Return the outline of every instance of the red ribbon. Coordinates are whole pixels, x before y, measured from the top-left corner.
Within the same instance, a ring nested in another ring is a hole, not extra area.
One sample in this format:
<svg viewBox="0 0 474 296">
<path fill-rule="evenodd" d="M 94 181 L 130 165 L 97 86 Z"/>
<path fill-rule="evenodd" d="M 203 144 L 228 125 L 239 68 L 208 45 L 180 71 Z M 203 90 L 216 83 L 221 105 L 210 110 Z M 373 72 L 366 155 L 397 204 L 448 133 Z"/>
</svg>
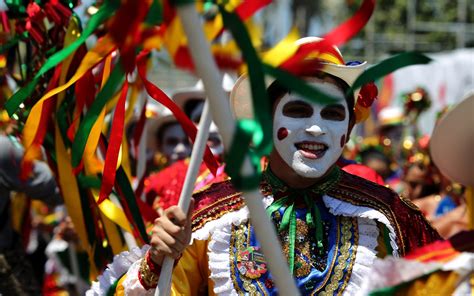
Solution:
<svg viewBox="0 0 474 296">
<path fill-rule="evenodd" d="M 114 114 L 111 131 L 109 144 L 107 149 L 101 186 L 98 202 L 98 205 L 107 198 L 111 192 L 115 179 L 116 169 L 120 148 L 122 142 L 124 126 L 125 105 L 128 89 L 128 83 L 126 79 L 122 91 L 122 92 L 118 101 Z"/>
<path fill-rule="evenodd" d="M 253 0 L 249 1 L 245 1 L 238 6 L 235 10 L 235 12 L 242 20 L 246 20 L 247 19 L 260 9 L 264 7 L 272 2 L 272 0 Z"/>
<path fill-rule="evenodd" d="M 137 66 L 139 75 L 143 82 L 147 92 L 153 99 L 162 104 L 166 107 L 172 112 L 176 119 L 190 139 L 194 142 L 195 138 L 197 134 L 197 129 L 193 122 L 188 118 L 185 114 L 163 91 L 153 84 L 146 78 L 146 64 L 148 52 L 146 51 L 142 51 L 137 58 Z M 218 167 L 217 161 L 212 154 L 207 144 L 203 159 L 209 169 L 213 175 L 217 175 L 216 174 Z"/>
<path fill-rule="evenodd" d="M 345 43 L 358 33 L 366 24 L 370 18 L 375 8 L 375 0 L 364 0 L 364 1 L 358 11 L 348 20 L 324 36 L 322 41 L 308 43 L 300 47 L 296 54 L 291 57 L 280 66 L 285 69 L 289 68 L 293 68 L 311 52 L 327 52 L 333 50 L 331 46 L 338 46 Z"/>
<path fill-rule="evenodd" d="M 135 49 L 140 37 L 140 29 L 142 21 L 145 19 L 149 7 L 150 1 L 145 1 L 127 0 L 121 5 L 112 22 L 109 29 L 110 34 L 120 49 L 121 60 L 124 67 L 125 72 L 128 73 L 132 72 L 135 67 Z"/>
</svg>

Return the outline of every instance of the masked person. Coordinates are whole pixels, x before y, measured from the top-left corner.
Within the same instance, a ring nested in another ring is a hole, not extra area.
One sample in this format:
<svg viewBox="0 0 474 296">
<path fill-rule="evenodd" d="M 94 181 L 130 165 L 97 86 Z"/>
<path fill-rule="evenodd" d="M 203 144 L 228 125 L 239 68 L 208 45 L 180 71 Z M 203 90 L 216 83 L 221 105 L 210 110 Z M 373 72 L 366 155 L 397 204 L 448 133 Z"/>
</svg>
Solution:
<svg viewBox="0 0 474 296">
<path fill-rule="evenodd" d="M 346 90 L 363 70 L 366 64 L 346 66 L 337 48 L 333 47 L 330 51 L 316 57 L 324 64 L 314 63 L 315 57 L 308 58 L 301 66 L 301 77 L 308 83 L 339 99 L 333 103 L 327 104 L 314 103 L 302 96 L 287 89 L 278 81 L 273 82 L 267 89 L 273 108 L 273 136 L 274 148 L 270 155 L 260 188 L 267 211 L 276 228 L 292 274 L 301 293 L 307 295 L 315 293 L 322 294 L 356 293 L 375 258 L 389 255 L 400 256 L 414 248 L 440 238 L 412 204 L 401 199 L 389 189 L 343 171 L 336 165 L 355 122 L 353 96 L 344 96 Z M 213 184 L 205 190 L 195 194 L 194 212 L 184 213 L 177 207 L 171 207 L 155 222 L 150 247 L 142 248 L 142 258 L 128 257 L 133 262 L 119 281 L 119 289 L 130 295 L 152 295 L 158 279 L 163 257 L 168 256 L 178 259 L 173 272 L 172 294 L 187 295 L 207 294 L 212 295 L 273 295 L 277 293 L 252 225 L 252 221 L 241 194 L 235 191 L 230 181 Z M 248 77 L 244 76 L 237 81 L 231 95 L 233 106 L 239 106 L 235 116 L 244 117 L 245 106 L 249 106 Z M 91 292 L 104 293 L 110 290 L 108 286 L 95 283 Z M 304 38 L 295 45 L 321 40 L 314 38 Z M 120 273 L 112 268 L 104 277 Z"/>
<path fill-rule="evenodd" d="M 176 119 L 170 112 L 167 112 L 159 117 L 151 128 L 154 132 L 152 136 L 155 139 L 156 149 L 163 157 L 162 164 L 165 167 L 175 162 L 189 157 L 191 152 L 191 145 L 186 134 Z"/>
<path fill-rule="evenodd" d="M 149 176 L 145 182 L 145 192 L 147 201 L 156 210 L 160 213 L 165 209 L 178 203 L 179 198 L 186 175 L 189 163 L 189 157 L 177 161 L 160 171 Z M 172 97 L 173 101 L 182 108 L 186 115 L 198 126 L 203 110 L 206 95 L 201 79 L 194 87 L 177 91 Z M 212 175 L 203 162 L 199 170 L 199 174 L 195 186 L 195 191 L 213 182 L 223 181 L 227 178 L 223 166 L 219 167 L 215 176 Z M 224 149 L 222 139 L 214 122 L 211 122 L 209 129 L 209 134 L 207 143 L 211 151 L 218 161 L 222 161 Z M 222 86 L 229 94 L 234 82 L 231 77 L 226 73 L 224 76 Z"/>
</svg>

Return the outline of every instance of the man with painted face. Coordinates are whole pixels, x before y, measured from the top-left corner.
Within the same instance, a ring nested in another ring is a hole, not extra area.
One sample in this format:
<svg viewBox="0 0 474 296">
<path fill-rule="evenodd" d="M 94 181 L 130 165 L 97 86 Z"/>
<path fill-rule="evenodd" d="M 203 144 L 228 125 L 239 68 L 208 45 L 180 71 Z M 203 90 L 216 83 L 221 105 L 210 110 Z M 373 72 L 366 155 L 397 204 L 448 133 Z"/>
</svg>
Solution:
<svg viewBox="0 0 474 296">
<path fill-rule="evenodd" d="M 267 211 L 275 227 L 292 274 L 302 295 L 356 294 L 371 265 L 377 257 L 402 256 L 414 248 L 440 238 L 419 212 L 409 201 L 402 200 L 390 189 L 342 171 L 336 164 L 356 120 L 353 96 L 345 96 L 346 91 L 366 65 L 346 66 L 337 48 L 311 59 L 318 61 L 317 67 L 303 68 L 300 75 L 308 84 L 338 99 L 330 104 L 315 103 L 283 86 L 278 81 L 271 83 L 267 89 L 273 108 L 273 134 L 274 148 L 270 155 L 260 188 Z M 276 295 L 277 291 L 270 275 L 241 193 L 237 192 L 230 182 L 226 181 L 212 185 L 205 190 L 195 193 L 190 211 L 186 214 L 177 207 L 171 207 L 155 222 L 150 246 L 141 249 L 143 258 L 133 262 L 121 281 L 120 287 L 129 295 L 152 293 L 159 278 L 160 266 L 165 255 L 177 259 L 173 274 L 172 292 L 181 295 L 235 295 L 239 294 L 262 295 Z M 240 118 L 252 116 L 249 99 L 248 78 L 244 76 L 237 81 L 231 95 L 235 115 Z M 93 291 L 107 290 L 104 285 L 93 284 Z M 301 39 L 295 46 L 308 42 L 318 42 L 318 39 Z"/>
</svg>

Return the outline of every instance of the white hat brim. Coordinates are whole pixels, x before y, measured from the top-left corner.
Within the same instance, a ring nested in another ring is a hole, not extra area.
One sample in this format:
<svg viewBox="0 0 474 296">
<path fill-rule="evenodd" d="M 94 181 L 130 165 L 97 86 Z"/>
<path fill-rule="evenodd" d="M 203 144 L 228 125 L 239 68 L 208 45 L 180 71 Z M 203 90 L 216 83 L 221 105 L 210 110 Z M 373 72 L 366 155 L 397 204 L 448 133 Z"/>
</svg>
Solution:
<svg viewBox="0 0 474 296">
<path fill-rule="evenodd" d="M 441 172 L 452 181 L 460 183 L 467 186 L 474 186 L 474 157 L 472 157 L 472 151 L 474 151 L 474 91 L 472 91 L 457 105 L 440 119 L 433 132 L 430 142 L 430 150 L 434 162 Z"/>
<path fill-rule="evenodd" d="M 156 147 L 157 143 L 156 134 L 159 129 L 164 125 L 168 123 L 174 122 L 178 122 L 174 116 L 174 115 L 170 113 L 166 114 L 154 117 L 147 120 L 147 145 L 150 149 L 154 150 L 158 147 Z"/>
<path fill-rule="evenodd" d="M 205 100 L 206 96 L 206 94 L 204 90 L 184 90 L 186 91 L 181 91 L 176 93 L 172 96 L 172 100 L 182 109 L 183 109 L 187 101 L 191 99 L 198 99 Z"/>
</svg>

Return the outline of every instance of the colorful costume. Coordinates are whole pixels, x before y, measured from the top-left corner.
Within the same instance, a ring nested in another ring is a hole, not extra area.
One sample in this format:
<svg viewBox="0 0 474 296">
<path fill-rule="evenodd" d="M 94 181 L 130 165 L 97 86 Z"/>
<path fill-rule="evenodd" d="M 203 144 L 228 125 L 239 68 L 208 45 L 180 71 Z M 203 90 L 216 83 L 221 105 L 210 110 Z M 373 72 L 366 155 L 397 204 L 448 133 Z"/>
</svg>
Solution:
<svg viewBox="0 0 474 296">
<path fill-rule="evenodd" d="M 375 259 L 387 255 L 402 256 L 415 248 L 434 241 L 440 238 L 415 207 L 408 201 L 400 198 L 391 190 L 345 172 L 336 167 L 323 181 L 306 189 L 292 189 L 281 182 L 270 170 L 266 171 L 260 187 L 267 210 L 278 230 L 282 246 L 301 293 L 305 295 L 342 293 L 353 294 L 360 289 L 363 280 Z M 202 294 L 215 295 L 260 294 L 264 295 L 275 294 L 276 290 L 268 271 L 258 243 L 243 199 L 229 181 L 214 184 L 205 190 L 195 194 L 196 204 L 193 220 L 193 241 L 174 268 L 173 276 L 172 295 L 197 295 Z M 128 295 L 153 295 L 154 289 L 145 289 L 155 284 L 155 278 L 143 258 L 132 262 L 144 254 L 149 247 L 144 247 L 141 251 L 135 250 L 130 254 L 130 259 L 126 256 L 119 257 L 92 288 L 87 295 L 106 294 L 114 282 L 118 283 L 116 290 L 117 294 L 124 292 Z"/>
<path fill-rule="evenodd" d="M 145 181 L 145 186 L 144 191 L 146 195 L 147 203 L 152 206 L 156 210 L 159 208 L 163 210 L 173 205 L 177 205 L 186 176 L 189 164 L 189 159 L 188 159 L 178 161 L 162 170 L 149 176 Z M 210 172 L 204 163 L 202 163 L 199 170 L 199 175 L 196 181 L 195 190 L 198 190 L 204 186 L 227 179 L 227 176 L 224 172 L 224 165 L 220 166 L 217 171 L 215 178 Z"/>
</svg>

